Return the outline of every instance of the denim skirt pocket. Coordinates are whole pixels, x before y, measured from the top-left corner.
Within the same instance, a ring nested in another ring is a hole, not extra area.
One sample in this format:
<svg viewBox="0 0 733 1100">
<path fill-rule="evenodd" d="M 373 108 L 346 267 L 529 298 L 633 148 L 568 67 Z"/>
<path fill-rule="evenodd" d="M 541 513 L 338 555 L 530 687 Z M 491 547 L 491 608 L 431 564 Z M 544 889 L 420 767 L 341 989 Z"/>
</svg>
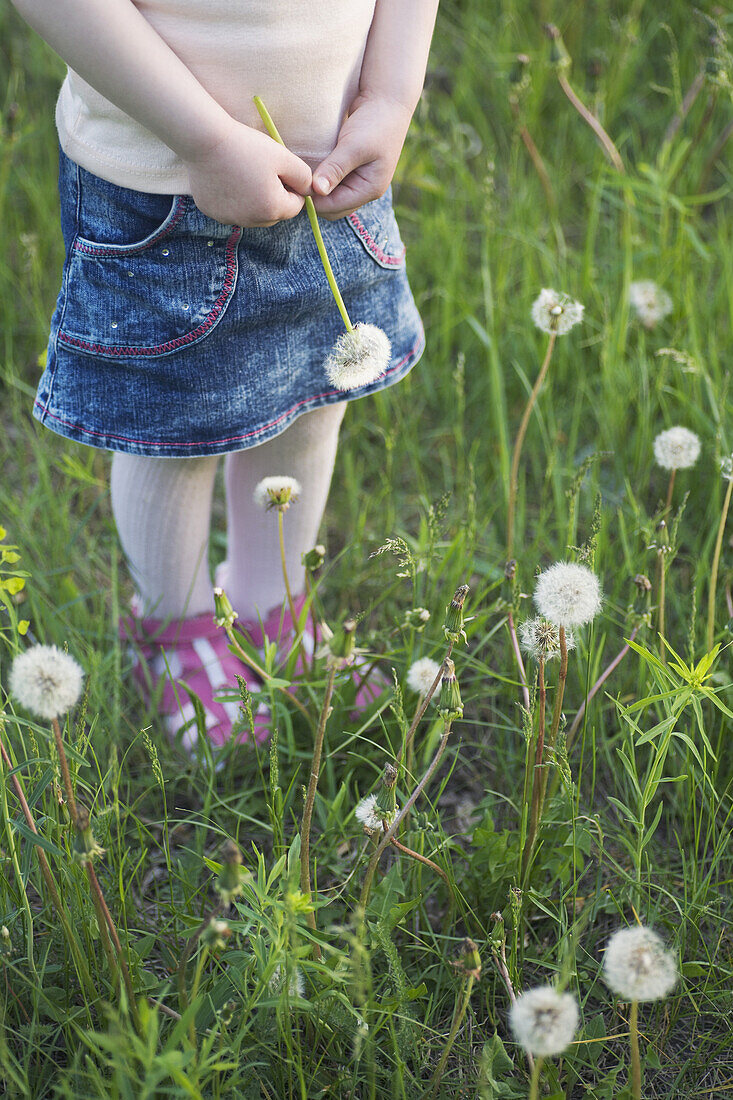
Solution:
<svg viewBox="0 0 733 1100">
<path fill-rule="evenodd" d="M 222 226 L 199 212 L 190 196 L 143 194 L 110 184 L 73 165 L 77 175 L 77 231 L 69 237 L 63 296 L 58 321 L 58 344 L 95 356 L 110 359 L 148 358 L 167 355 L 206 338 L 221 318 L 233 294 L 237 275 L 237 246 L 242 231 L 232 226 Z"/>
<path fill-rule="evenodd" d="M 405 266 L 406 249 L 400 235 L 392 204 L 391 186 L 383 196 L 364 205 L 357 211 L 346 218 L 348 226 L 358 239 L 366 252 L 380 267 L 387 269 L 399 269 Z"/>
</svg>

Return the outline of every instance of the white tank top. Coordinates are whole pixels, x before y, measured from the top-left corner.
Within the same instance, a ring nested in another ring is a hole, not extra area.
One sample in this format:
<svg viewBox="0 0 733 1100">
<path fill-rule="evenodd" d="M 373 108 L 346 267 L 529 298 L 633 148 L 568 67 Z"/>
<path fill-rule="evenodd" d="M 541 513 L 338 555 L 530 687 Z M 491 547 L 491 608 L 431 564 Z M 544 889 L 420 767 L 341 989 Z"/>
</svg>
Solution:
<svg viewBox="0 0 733 1100">
<path fill-rule="evenodd" d="M 260 130 L 264 129 L 251 97 L 260 94 L 289 149 L 314 167 L 333 149 L 343 118 L 358 89 L 362 60 L 376 0 L 134 0 L 136 7 L 221 106 L 235 119 Z M 185 193 L 190 190 L 186 169 L 176 154 L 157 137 L 94 90 L 70 69 L 57 99 L 56 121 L 62 148 L 70 158 L 93 173 L 120 186 L 156 193 Z"/>
</svg>

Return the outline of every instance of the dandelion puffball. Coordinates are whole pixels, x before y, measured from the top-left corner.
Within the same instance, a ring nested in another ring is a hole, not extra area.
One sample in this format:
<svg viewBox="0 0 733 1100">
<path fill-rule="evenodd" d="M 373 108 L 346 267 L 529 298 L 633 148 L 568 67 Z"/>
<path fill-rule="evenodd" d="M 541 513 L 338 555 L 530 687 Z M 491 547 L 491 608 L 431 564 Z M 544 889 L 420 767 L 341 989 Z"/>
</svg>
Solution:
<svg viewBox="0 0 733 1100">
<path fill-rule="evenodd" d="M 339 390 L 346 391 L 366 386 L 375 381 L 384 374 L 389 366 L 391 357 L 391 344 L 386 334 L 376 326 L 359 322 L 351 331 L 344 332 L 340 335 L 324 366 L 329 381 Z"/>
<path fill-rule="evenodd" d="M 522 648 L 535 660 L 550 660 L 560 655 L 559 631 L 556 625 L 541 616 L 521 622 L 519 631 Z M 570 650 L 575 648 L 575 638 L 569 630 L 566 634 L 566 649 Z"/>
<path fill-rule="evenodd" d="M 542 331 L 549 334 L 554 333 L 561 335 L 566 333 L 582 320 L 584 311 L 584 306 L 567 295 L 545 287 L 532 305 L 531 316 L 535 325 Z"/>
<path fill-rule="evenodd" d="M 701 446 L 699 437 L 692 431 L 682 426 L 675 426 L 656 435 L 654 442 L 654 454 L 657 464 L 664 469 L 671 470 L 688 468 L 694 465 L 700 453 Z"/>
<path fill-rule="evenodd" d="M 565 628 L 584 625 L 591 621 L 600 611 L 602 599 L 599 579 L 587 566 L 575 563 L 557 562 L 537 577 L 534 600 L 541 615 L 556 626 Z"/>
<path fill-rule="evenodd" d="M 296 500 L 301 492 L 301 484 L 293 477 L 283 475 L 265 477 L 255 487 L 253 498 L 256 504 L 262 507 L 286 509 L 290 503 Z"/>
<path fill-rule="evenodd" d="M 13 661 L 9 681 L 10 693 L 29 711 L 41 718 L 52 719 L 63 715 L 75 705 L 81 693 L 84 673 L 78 663 L 69 655 L 54 645 L 36 645 L 19 654 Z"/>
<path fill-rule="evenodd" d="M 672 952 L 666 949 L 660 937 L 647 926 L 633 926 L 616 931 L 609 940 L 604 954 L 603 975 L 608 986 L 625 1001 L 652 1001 L 665 997 L 674 987 L 678 978 L 676 962 Z"/>
<path fill-rule="evenodd" d="M 382 830 L 382 816 L 377 809 L 377 795 L 373 794 L 366 797 L 360 801 L 355 810 L 355 816 L 365 829 L 371 832 Z"/>
<path fill-rule="evenodd" d="M 579 1024 L 579 1010 L 575 999 L 570 993 L 561 993 L 549 986 L 529 990 L 518 998 L 510 1011 L 510 1023 L 517 1042 L 528 1052 L 539 1057 L 553 1056 L 562 1053 L 572 1040 Z"/>
<path fill-rule="evenodd" d="M 426 695 L 435 681 L 441 669 L 441 665 L 430 657 L 424 657 L 415 661 L 409 668 L 406 679 L 408 687 L 419 695 Z"/>
<path fill-rule="evenodd" d="M 672 311 L 673 305 L 671 297 L 652 280 L 644 280 L 631 283 L 629 290 L 629 301 L 638 318 L 646 328 L 651 329 L 668 314 Z"/>
</svg>

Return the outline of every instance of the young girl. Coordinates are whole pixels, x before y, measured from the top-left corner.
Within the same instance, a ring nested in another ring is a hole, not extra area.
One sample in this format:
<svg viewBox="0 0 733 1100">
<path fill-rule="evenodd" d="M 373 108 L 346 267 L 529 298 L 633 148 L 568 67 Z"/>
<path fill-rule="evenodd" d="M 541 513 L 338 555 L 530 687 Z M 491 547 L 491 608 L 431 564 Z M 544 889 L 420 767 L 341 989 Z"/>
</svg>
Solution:
<svg viewBox="0 0 733 1100">
<path fill-rule="evenodd" d="M 225 635 L 213 625 L 213 594 L 207 566 L 211 499 L 219 455 L 225 455 L 229 555 L 220 576 L 243 627 L 259 642 L 280 628 L 284 591 L 275 520 L 252 500 L 257 483 L 271 474 L 296 477 L 301 491 L 287 519 L 287 567 L 294 591 L 305 583 L 301 555 L 314 545 L 326 502 L 345 402 L 395 383 L 409 371 L 423 351 L 422 327 L 406 280 L 403 247 L 391 207 L 389 187 L 423 81 L 438 0 L 25 0 L 13 0 L 18 11 L 70 65 L 56 108 L 60 153 L 61 220 L 66 249 L 63 278 L 33 414 L 45 425 L 68 438 L 113 451 L 110 495 L 117 528 L 138 592 L 132 629 L 148 662 L 147 683 L 165 671 L 189 684 L 204 701 L 209 736 L 216 745 L 230 737 L 235 707 L 216 701 L 215 691 L 242 674 L 254 690 L 259 686 L 251 671 L 228 652 Z M 313 196 L 336 279 L 353 320 L 378 325 L 391 340 L 391 361 L 378 381 L 347 392 L 334 387 L 323 372 L 325 360 L 343 329 L 303 208 L 305 195 Z M 170 734 L 189 724 L 192 715 L 169 680 L 161 704 Z M 260 95 L 282 135 L 284 147 L 267 135 L 252 100 Z"/>
</svg>

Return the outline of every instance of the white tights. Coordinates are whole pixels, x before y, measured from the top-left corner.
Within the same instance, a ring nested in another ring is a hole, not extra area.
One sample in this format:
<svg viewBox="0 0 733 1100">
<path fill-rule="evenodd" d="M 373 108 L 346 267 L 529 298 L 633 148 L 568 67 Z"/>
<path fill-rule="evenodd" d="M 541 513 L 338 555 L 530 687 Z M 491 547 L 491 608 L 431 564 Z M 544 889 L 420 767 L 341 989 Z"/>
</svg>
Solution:
<svg viewBox="0 0 733 1100">
<path fill-rule="evenodd" d="M 315 544 L 329 490 L 345 403 L 341 402 L 304 413 L 280 435 L 258 446 L 226 455 L 225 464 L 229 567 L 225 591 L 241 618 L 255 618 L 258 612 L 263 616 L 285 598 L 280 559 L 277 514 L 253 503 L 254 488 L 264 476 L 295 476 L 302 486 L 301 495 L 285 514 L 285 542 L 288 573 L 293 594 L 302 590 L 305 577 L 300 555 Z M 208 549 L 212 496 L 219 457 L 162 458 L 114 453 L 111 475 L 112 508 L 121 542 L 146 615 L 162 619 L 192 617 L 213 609 L 213 597 L 208 562 Z"/>
</svg>

